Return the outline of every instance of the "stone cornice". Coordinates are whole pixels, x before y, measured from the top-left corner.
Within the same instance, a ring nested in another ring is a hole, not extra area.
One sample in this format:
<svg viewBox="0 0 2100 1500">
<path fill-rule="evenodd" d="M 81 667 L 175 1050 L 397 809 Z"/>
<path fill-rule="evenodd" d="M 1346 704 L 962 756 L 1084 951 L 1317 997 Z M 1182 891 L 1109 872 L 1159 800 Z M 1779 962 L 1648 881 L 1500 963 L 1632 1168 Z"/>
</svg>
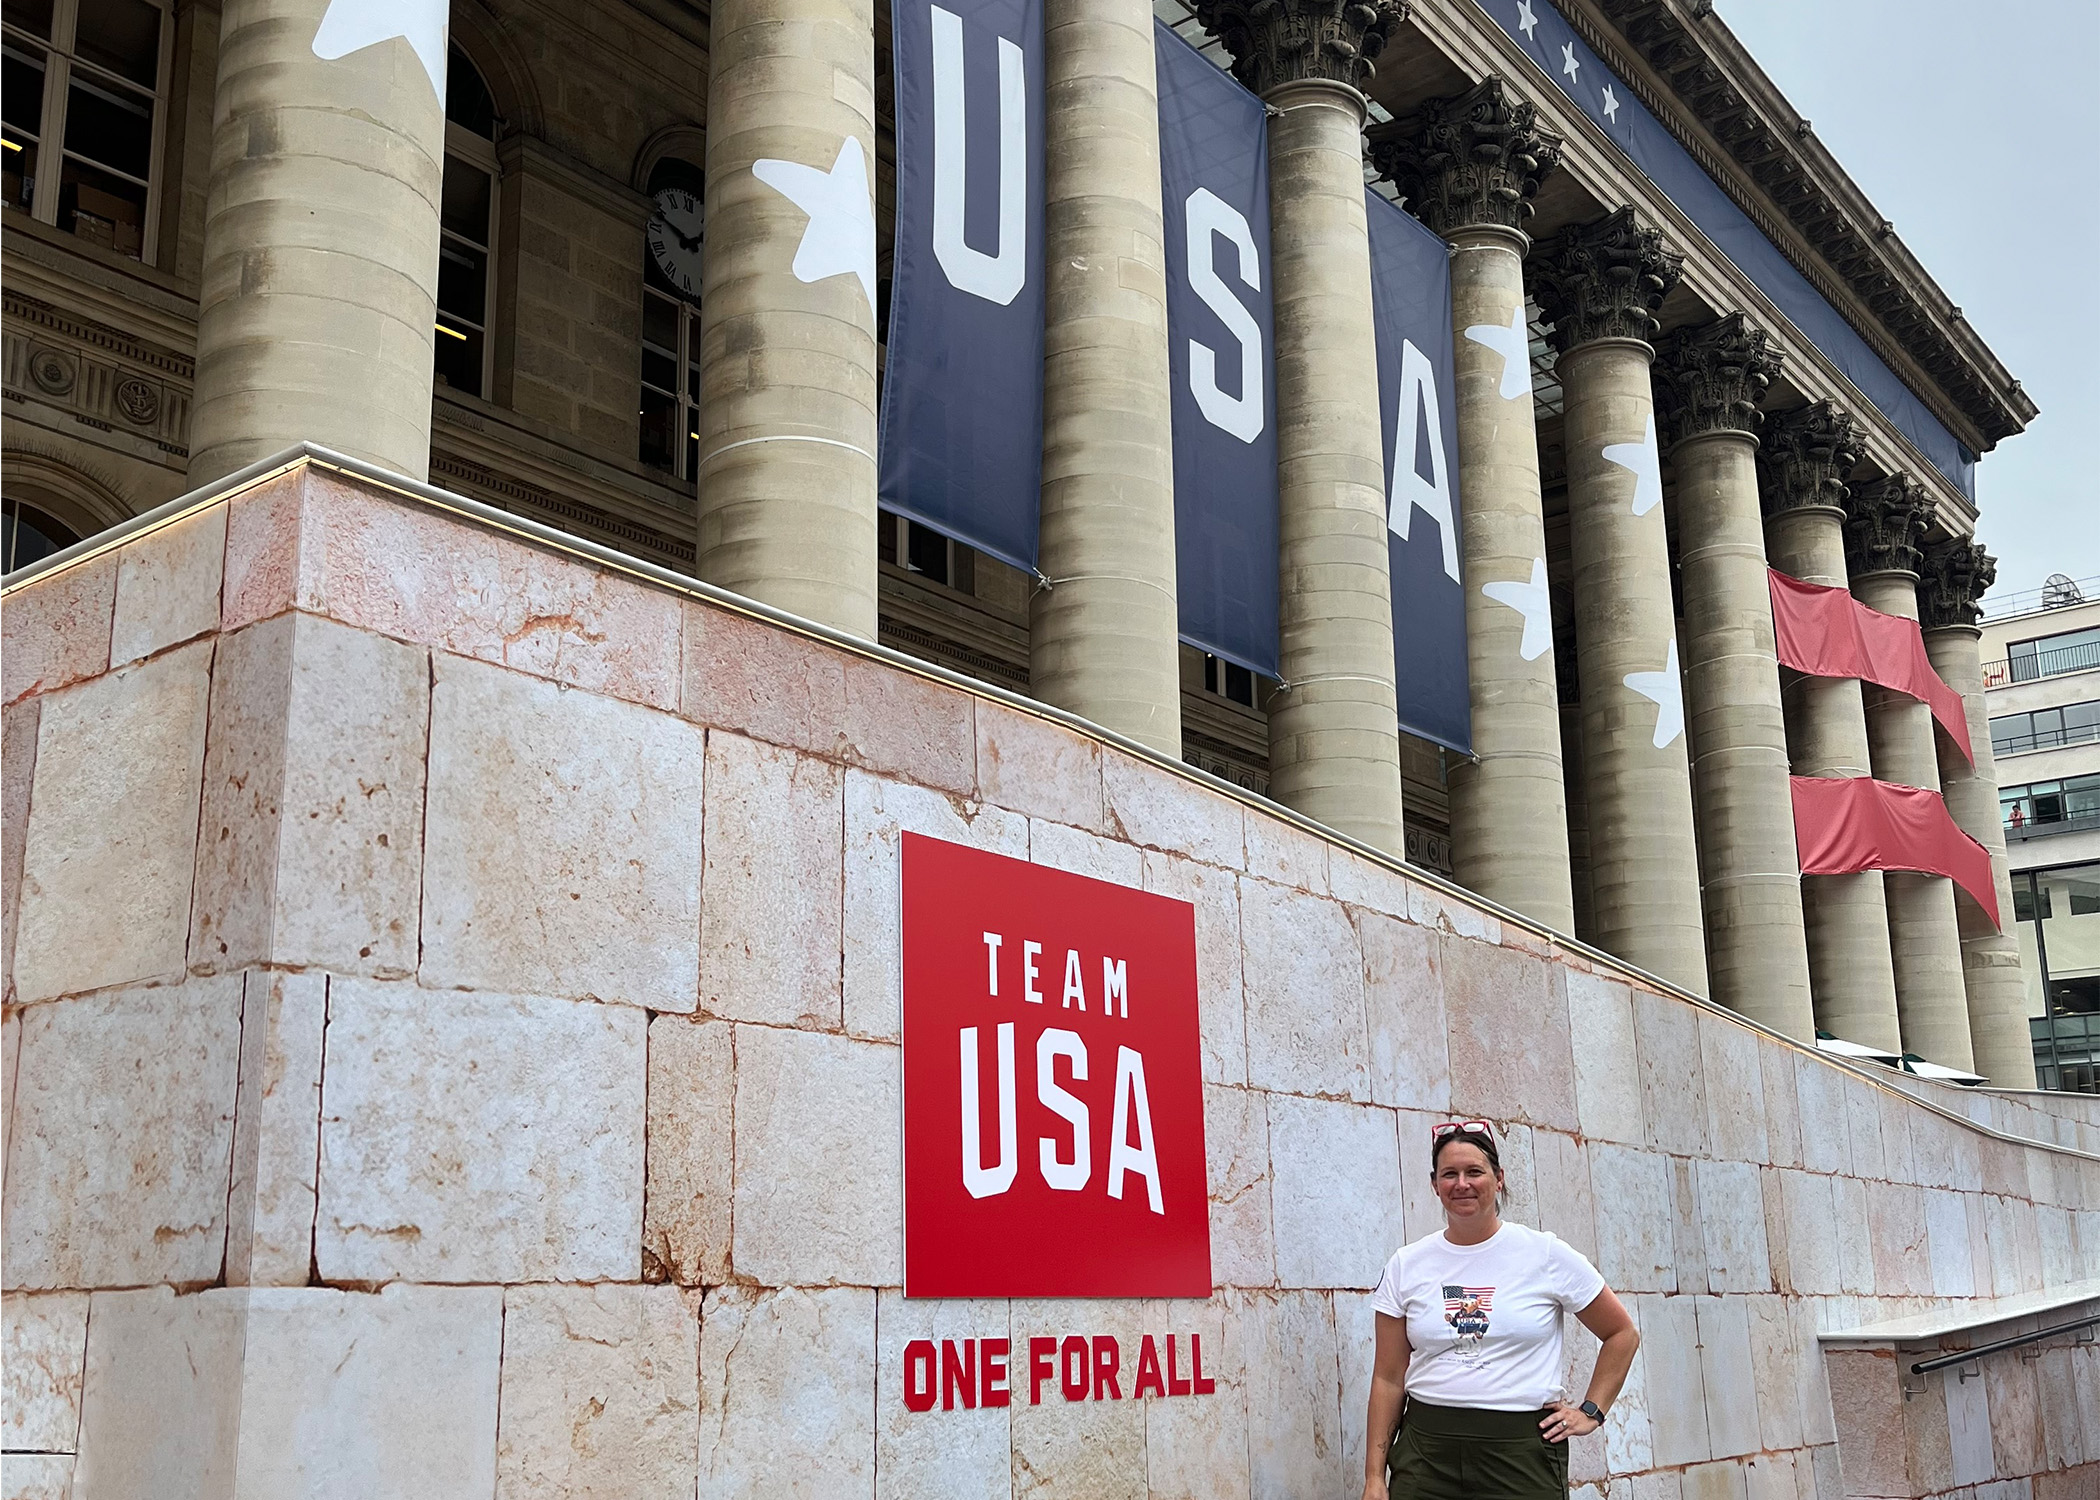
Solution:
<svg viewBox="0 0 2100 1500">
<path fill-rule="evenodd" d="M 1925 536 L 1932 517 L 1932 502 L 1923 484 L 1907 474 L 1896 474 L 1853 487 L 1846 501 L 1845 537 L 1848 572 L 1855 581 L 1868 574 L 1887 572 L 1920 574 Z"/>
<path fill-rule="evenodd" d="M 1783 366 L 1783 357 L 1764 330 L 1754 327 L 1743 313 L 1732 313 L 1714 323 L 1678 329 L 1660 346 L 1655 371 L 1655 395 L 1671 444 L 1710 433 L 1731 432 L 1755 436 L 1763 419 L 1757 403 Z"/>
<path fill-rule="evenodd" d="M 1538 128 L 1536 105 L 1513 96 L 1504 80 L 1492 76 L 1465 93 L 1428 102 L 1412 116 L 1373 128 L 1368 134 L 1374 167 L 1398 187 L 1410 212 L 1441 236 L 1479 224 L 1519 230 L 1535 211 L 1531 201 L 1543 179 L 1559 164 L 1562 139 Z"/>
<path fill-rule="evenodd" d="M 1233 59 L 1232 74 L 1245 86 L 1262 98 L 1281 85 L 1318 80 L 1361 88 L 1390 35 L 1408 16 L 1408 0 L 1195 0 L 1198 18 L 1208 33 L 1220 39 Z"/>
<path fill-rule="evenodd" d="M 1825 400 L 1793 411 L 1769 415 L 1762 431 L 1757 463 L 1761 507 L 1767 517 L 1798 509 L 1842 509 L 1850 493 L 1844 479 L 1859 462 L 1859 447 L 1852 416 L 1834 403 Z"/>
<path fill-rule="evenodd" d="M 1919 589 L 1920 618 L 1925 629 L 1974 628 L 1981 619 L 1980 601 L 1996 582 L 1996 561 L 1981 544 L 1966 538 L 1955 538 L 1927 547 Z"/>
<path fill-rule="evenodd" d="M 1571 227 L 1536 249 L 1527 267 L 1528 282 L 1544 314 L 1555 325 L 1552 340 L 1561 354 L 1601 338 L 1623 338 L 1652 341 L 1660 326 L 1657 314 L 1664 297 L 1682 276 L 1683 257 L 1667 248 L 1660 231 L 1642 224 L 1631 208 L 1622 208 L 1593 223 Z"/>
</svg>

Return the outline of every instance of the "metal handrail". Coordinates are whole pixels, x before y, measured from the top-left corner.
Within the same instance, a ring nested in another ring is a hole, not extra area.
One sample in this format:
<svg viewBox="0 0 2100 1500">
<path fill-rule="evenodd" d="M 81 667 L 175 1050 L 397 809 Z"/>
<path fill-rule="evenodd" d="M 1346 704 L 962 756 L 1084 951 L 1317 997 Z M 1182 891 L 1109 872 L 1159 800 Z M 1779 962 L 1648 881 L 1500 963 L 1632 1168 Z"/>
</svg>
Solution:
<svg viewBox="0 0 2100 1500">
<path fill-rule="evenodd" d="M 1911 1374 L 1920 1375 L 2028 1345 L 2056 1336 L 2100 1324 L 2100 1314 L 2087 1318 L 2038 1330 L 1968 1350 L 1914 1363 L 1910 1367 Z"/>
<path fill-rule="evenodd" d="M 1995 659 L 1983 665 L 1984 687 L 1992 688 L 2039 681 L 2056 676 L 2100 668 L 2100 643 L 2087 642 L 2072 646 L 2047 649 L 2019 659 L 2019 671 L 2010 656 Z"/>
</svg>

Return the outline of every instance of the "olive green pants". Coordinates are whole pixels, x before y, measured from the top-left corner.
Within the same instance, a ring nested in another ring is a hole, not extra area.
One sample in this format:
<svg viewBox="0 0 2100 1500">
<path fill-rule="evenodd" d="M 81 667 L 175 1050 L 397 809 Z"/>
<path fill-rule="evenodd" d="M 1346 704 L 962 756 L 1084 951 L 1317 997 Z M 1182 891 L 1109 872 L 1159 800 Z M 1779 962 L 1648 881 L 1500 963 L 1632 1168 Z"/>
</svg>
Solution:
<svg viewBox="0 0 2100 1500">
<path fill-rule="evenodd" d="M 1513 1412 L 1434 1406 L 1410 1400 L 1388 1454 L 1390 1500 L 1566 1500 L 1568 1489 L 1568 1451 L 1566 1442 L 1550 1443 L 1540 1433 L 1546 1411 Z"/>
</svg>

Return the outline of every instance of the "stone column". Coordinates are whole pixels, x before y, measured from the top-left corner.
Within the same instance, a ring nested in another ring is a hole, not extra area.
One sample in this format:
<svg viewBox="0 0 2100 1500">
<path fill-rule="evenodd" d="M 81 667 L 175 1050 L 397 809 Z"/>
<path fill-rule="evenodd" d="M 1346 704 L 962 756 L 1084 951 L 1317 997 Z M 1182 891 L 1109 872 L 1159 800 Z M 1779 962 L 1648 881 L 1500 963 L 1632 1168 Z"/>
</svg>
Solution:
<svg viewBox="0 0 2100 1500">
<path fill-rule="evenodd" d="M 1891 871 L 1886 877 L 1888 915 L 1901 1033 L 1905 1049 L 1944 1066 L 1971 1069 L 1973 1061 L 1958 921 L 1952 881 L 1945 876 Z M 1921 483 L 1900 473 L 1854 489 L 1846 503 L 1847 560 L 1854 596 L 1881 613 L 1913 619 L 1918 617 L 1917 577 L 1932 504 Z M 1869 684 L 1862 689 L 1873 771 L 1877 779 L 1939 793 L 1939 760 L 1931 711 L 1925 703 L 1893 690 Z"/>
<path fill-rule="evenodd" d="M 1737 312 L 1711 325 L 1681 331 L 1664 344 L 1658 366 L 1658 392 L 1665 410 L 1675 481 L 1689 729 L 1713 999 L 1790 1036 L 1812 1041 L 1814 1025 L 1784 716 L 1756 475 L 1758 400 L 1782 364 L 1768 337 Z"/>
<path fill-rule="evenodd" d="M 1941 785 L 1954 822 L 1989 851 L 2001 926 L 1994 926 L 1978 905 L 1956 899 L 1974 1066 L 1998 1088 L 2034 1089 L 2034 1062 L 2019 948 L 2013 929 L 2013 905 L 1981 665 L 1977 602 L 1996 581 L 1995 562 L 1979 544 L 1960 537 L 1928 549 L 1920 592 L 1926 650 L 1940 676 L 1963 697 L 1973 763 L 1943 745 L 1940 754 Z"/>
<path fill-rule="evenodd" d="M 1657 307 L 1681 273 L 1682 259 L 1623 208 L 1598 223 L 1568 229 L 1535 256 L 1533 283 L 1543 310 L 1553 323 L 1565 400 L 1564 428 L 1596 942 L 1604 949 L 1699 994 L 1707 993 L 1708 977 L 1670 566 L 1650 376 Z"/>
<path fill-rule="evenodd" d="M 1522 228 L 1540 180 L 1558 164 L 1562 141 L 1537 127 L 1535 105 L 1510 98 L 1503 80 L 1491 77 L 1466 94 L 1430 102 L 1416 117 L 1374 133 L 1373 161 L 1400 189 L 1411 212 L 1450 242 L 1459 468 L 1473 760 L 1452 768 L 1450 794 L 1454 872 L 1459 882 L 1560 932 L 1575 932 L 1560 729 L 1545 561 L 1546 551 L 1531 380 L 1523 262 L 1531 243 Z"/>
<path fill-rule="evenodd" d="M 444 124 L 447 9 L 435 0 L 381 22 L 375 8 L 317 0 L 228 0 L 223 7 L 203 253 L 188 477 L 199 486 L 304 440 L 322 444 L 421 481 L 428 475 Z"/>
<path fill-rule="evenodd" d="M 863 638 L 876 637 L 876 403 L 873 43 L 872 9 L 849 0 L 717 0 L 712 12 L 706 175 L 707 244 L 700 323 L 702 388 L 698 490 L 698 572 L 709 581 Z"/>
<path fill-rule="evenodd" d="M 1768 558 L 1775 569 L 1800 581 L 1848 588 L 1843 526 L 1844 477 L 1859 460 L 1851 417 L 1827 401 L 1768 419 L 1761 434 L 1758 465 Z M 1883 873 L 1871 871 L 1848 875 L 1802 877 L 1803 903 L 1816 1024 L 1843 1039 L 1899 1053 L 1901 1045 Z M 1861 684 L 1856 680 L 1811 677 L 1785 671 L 1783 679 L 1793 776 L 1858 777 L 1871 775 Z"/>
<path fill-rule="evenodd" d="M 1407 10 L 1400 0 L 1303 0 L 1289 8 L 1267 0 L 1199 0 L 1199 17 L 1234 57 L 1234 75 L 1270 105 L 1271 233 L 1279 458 L 1281 685 L 1269 702 L 1270 790 L 1277 800 L 1390 854 L 1404 855 L 1386 505 L 1364 195 L 1362 132 L 1367 102 L 1357 86 Z"/>
<path fill-rule="evenodd" d="M 1036 695 L 1179 758 L 1181 741 L 1171 416 L 1156 75 L 1151 10 L 1139 0 L 1046 0 L 1047 313 L 1039 567 L 1049 582 L 1032 596 L 1030 685 Z"/>
</svg>

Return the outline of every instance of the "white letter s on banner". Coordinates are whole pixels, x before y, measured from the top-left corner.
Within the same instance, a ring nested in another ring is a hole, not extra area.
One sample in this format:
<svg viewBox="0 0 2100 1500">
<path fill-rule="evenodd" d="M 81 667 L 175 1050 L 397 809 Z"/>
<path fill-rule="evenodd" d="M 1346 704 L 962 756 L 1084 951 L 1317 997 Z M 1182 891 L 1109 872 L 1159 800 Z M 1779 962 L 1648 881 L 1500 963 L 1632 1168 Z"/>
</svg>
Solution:
<svg viewBox="0 0 2100 1500">
<path fill-rule="evenodd" d="M 1212 235 L 1221 235 L 1238 247 L 1240 278 L 1251 289 L 1259 291 L 1261 275 L 1250 227 L 1244 215 L 1206 189 L 1199 189 L 1188 198 L 1185 212 L 1187 263 L 1191 289 L 1214 312 L 1241 345 L 1240 396 L 1228 398 L 1216 385 L 1216 351 L 1191 339 L 1189 385 L 1201 412 L 1213 425 L 1246 443 L 1252 443 L 1264 430 L 1263 341 L 1259 324 L 1217 273 L 1213 263 Z"/>
<path fill-rule="evenodd" d="M 964 239 L 967 145 L 962 21 L 957 15 L 936 5 L 931 7 L 934 107 L 933 247 L 951 285 L 1002 306 L 1010 304 L 1025 285 L 1027 241 L 1027 109 L 1024 55 L 1017 43 L 999 37 L 999 234 L 995 256 L 969 248 Z"/>
</svg>

